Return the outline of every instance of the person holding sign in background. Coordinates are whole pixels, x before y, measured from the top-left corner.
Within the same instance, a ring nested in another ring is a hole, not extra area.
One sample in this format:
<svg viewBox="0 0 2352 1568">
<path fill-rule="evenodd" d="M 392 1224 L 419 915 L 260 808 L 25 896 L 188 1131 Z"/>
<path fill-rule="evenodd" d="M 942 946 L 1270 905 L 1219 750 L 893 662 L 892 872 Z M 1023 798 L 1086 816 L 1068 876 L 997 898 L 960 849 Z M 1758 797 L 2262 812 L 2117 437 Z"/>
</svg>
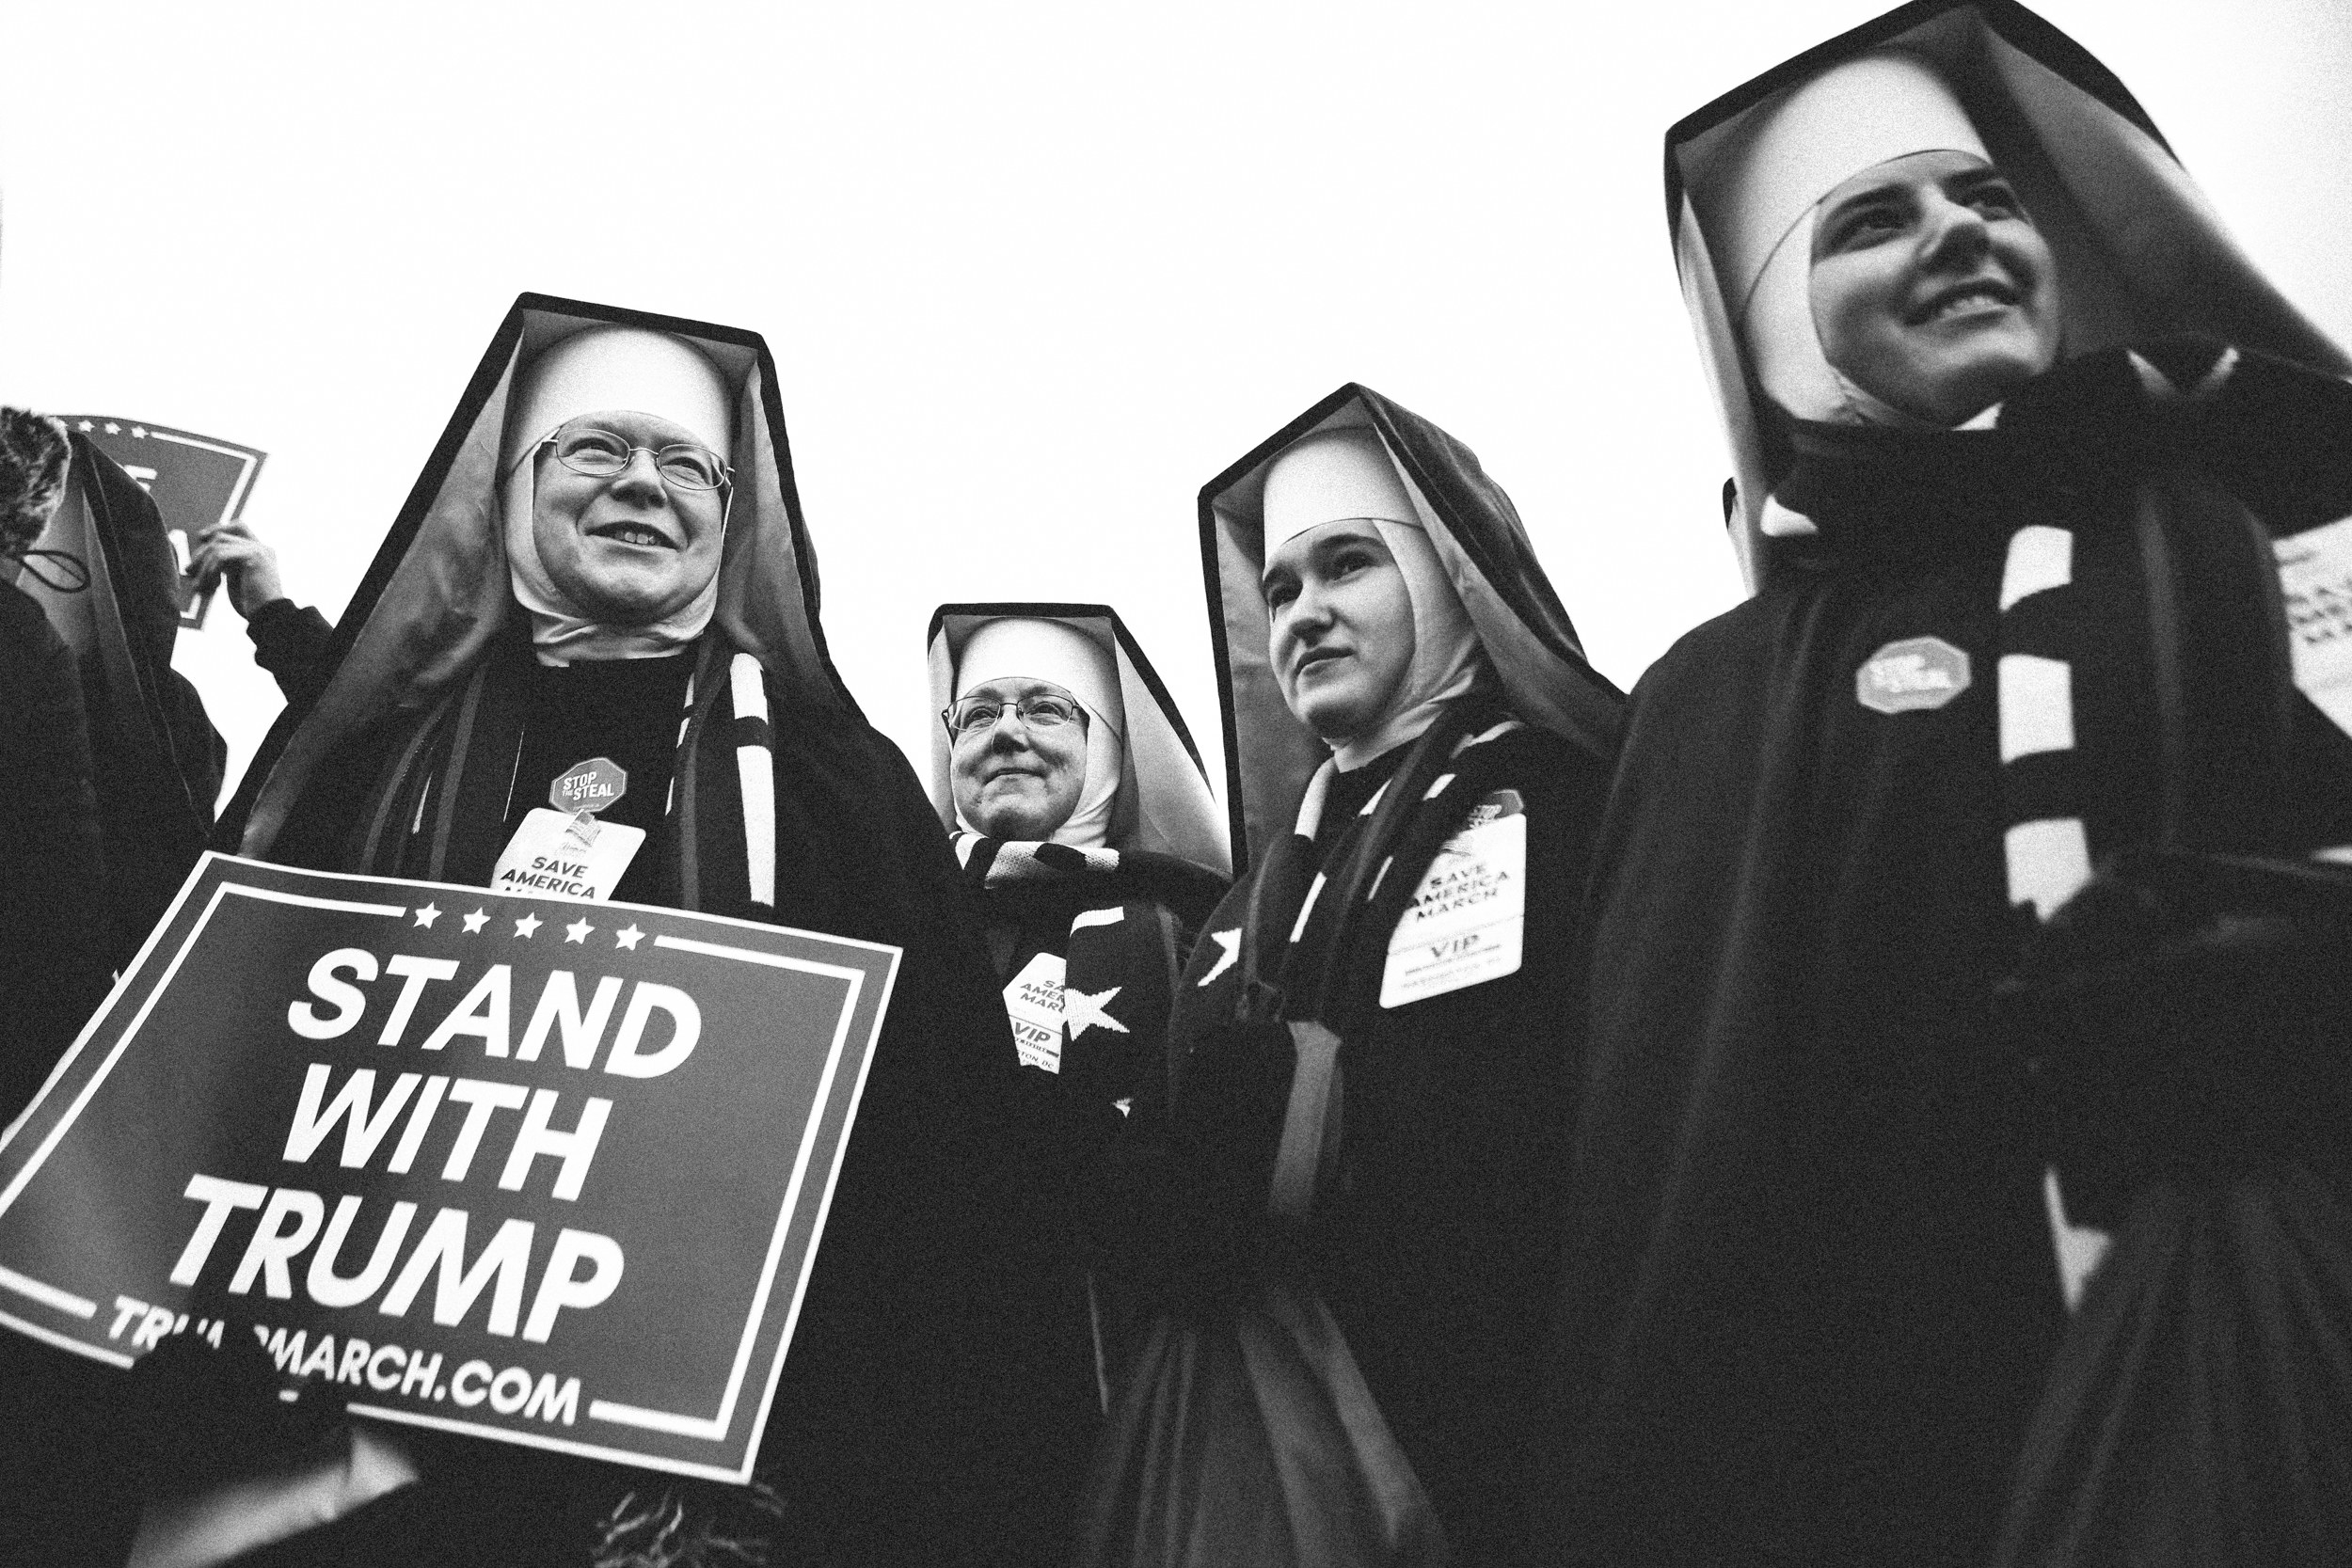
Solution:
<svg viewBox="0 0 2352 1568">
<path fill-rule="evenodd" d="M 941 606 L 930 620 L 929 655 L 940 721 L 932 745 L 931 792 L 969 885 L 979 894 L 991 958 L 1050 1144 L 1032 1160 L 1041 1235 L 1075 1243 L 1088 1223 L 1092 1165 L 1115 1145 L 1143 1078 L 1165 1074 L 1165 1030 L 1174 978 L 1200 927 L 1227 888 L 1227 828 L 1181 715 L 1113 610 L 1089 605 L 963 604 Z M 1097 1275 L 1082 1275 L 1060 1248 L 1037 1261 L 1031 1358 L 1008 1370 L 1002 1401 L 1027 1411 L 1034 1484 L 1066 1520 L 1130 1333 L 1128 1304 Z"/>
<path fill-rule="evenodd" d="M 1540 1334 L 1551 1301 L 1582 991 L 1579 906 L 1621 699 L 1591 668 L 1507 499 L 1458 441 L 1374 392 L 1351 384 L 1311 409 L 1201 491 L 1201 527 L 1228 736 L 1230 807 L 1249 870 L 1209 920 L 1178 988 L 1168 1080 L 1140 1100 L 1136 1116 L 1154 1143 L 1167 1245 L 1156 1263 L 1165 1302 L 1106 1429 L 1080 1526 L 1084 1562 L 1262 1564 L 1486 1561 L 1509 1554 L 1527 1495 Z"/>
<path fill-rule="evenodd" d="M 69 433 L 71 458 L 63 495 L 40 545 L 64 576 L 32 573 L 19 583 L 42 607 L 78 659 L 87 716 L 94 781 L 105 834 L 105 882 L 110 925 L 104 956 L 110 969 L 126 968 L 199 856 L 212 831 L 228 752 L 195 687 L 170 665 L 180 625 L 177 561 L 164 519 L 148 490 L 86 435 Z"/>
<path fill-rule="evenodd" d="M 200 531 L 185 574 L 199 595 L 224 587 L 234 610 L 246 620 L 257 664 L 274 676 L 289 705 L 307 705 L 333 667 L 327 656 L 333 629 L 314 607 L 297 606 L 284 593 L 277 551 L 242 519 L 230 517 Z"/>
<path fill-rule="evenodd" d="M 1667 133 L 1669 198 L 1682 277 L 1740 465 L 1734 528 L 1756 596 L 1685 637 L 1641 681 L 1596 873 L 1593 1017 L 1564 1323 L 1560 1560 L 1598 1562 L 2230 1563 L 2343 1560 L 2352 1550 L 2352 1214 L 2342 1185 L 2352 889 L 2304 858 L 2352 840 L 2352 748 L 2288 632 L 2280 568 L 2346 560 L 2330 521 L 2352 511 L 2352 394 L 2344 359 L 2230 246 L 2131 95 L 2079 47 L 2009 0 L 1931 0 L 1893 12 L 1728 94 Z M 2044 1199 L 2053 1162 L 2065 1217 L 2118 1231 L 2067 1332 Z"/>
<path fill-rule="evenodd" d="M 327 647 L 333 673 L 279 719 L 228 813 L 228 832 L 246 855 L 304 866 L 701 911 L 892 944 L 904 954 L 749 1492 L 356 1423 L 354 1461 L 298 1501 L 221 1504 L 246 1516 L 333 1521 L 272 1547 L 272 1561 L 420 1560 L 583 1562 L 707 1535 L 878 1560 L 1027 1555 L 1009 1443 L 991 1439 L 976 1394 L 1008 1328 L 994 1304 L 1019 1116 L 1016 1058 L 952 859 L 904 757 L 867 724 L 833 669 L 816 616 L 817 588 L 765 346 L 750 333 L 525 294 L 503 323 L 434 458 Z"/>
</svg>

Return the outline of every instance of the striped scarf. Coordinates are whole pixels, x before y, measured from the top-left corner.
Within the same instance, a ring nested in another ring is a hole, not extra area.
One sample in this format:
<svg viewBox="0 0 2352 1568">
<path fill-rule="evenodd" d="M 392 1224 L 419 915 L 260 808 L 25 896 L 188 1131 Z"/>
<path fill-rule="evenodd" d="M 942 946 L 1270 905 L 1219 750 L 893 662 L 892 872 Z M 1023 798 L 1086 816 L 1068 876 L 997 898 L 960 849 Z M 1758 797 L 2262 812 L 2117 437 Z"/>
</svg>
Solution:
<svg viewBox="0 0 2352 1568">
<path fill-rule="evenodd" d="M 1362 1034 L 1376 1007 L 1387 941 L 1442 845 L 1461 828 L 1481 798 L 1500 782 L 1500 759 L 1488 744 L 1525 726 L 1481 691 L 1451 704 L 1319 857 L 1316 847 L 1337 769 L 1328 762 L 1309 784 L 1293 834 L 1275 842 L 1249 883 L 1240 931 L 1209 935 L 1233 956 L 1181 989 L 1170 1034 L 1179 1048 L 1170 1087 L 1175 1113 L 1219 1144 L 1240 1140 L 1231 1158 L 1246 1162 L 1254 1115 L 1226 1099 L 1260 1075 L 1266 1052 L 1291 1056 L 1269 1197 L 1275 1212 L 1304 1219 L 1337 1162 L 1344 1092 L 1340 1049 L 1344 1038 Z M 1219 1063 L 1232 1050 L 1250 1060 Z"/>
<path fill-rule="evenodd" d="M 504 839 L 505 803 L 525 725 L 528 645 L 511 641 L 493 648 L 396 745 L 369 792 L 342 863 L 352 870 L 421 879 L 485 883 Z M 662 856 L 661 901 L 680 909 L 739 911 L 754 918 L 772 917 L 776 902 L 776 818 L 772 742 L 765 674 L 757 658 L 707 639 L 688 685 L 679 718 L 676 758 L 657 842 L 646 847 Z"/>
<path fill-rule="evenodd" d="M 2250 432 L 2233 428 L 2232 392 L 2247 356 L 2216 342 L 2182 342 L 2093 356 L 2044 379 L 2005 409 L 2001 426 L 2069 455 L 2070 471 L 2008 540 L 2001 591 L 1997 707 L 2006 817 L 2004 861 L 2010 901 L 2044 922 L 2090 879 L 2096 863 L 2122 847 L 2141 845 L 2209 852 L 2275 852 L 2294 690 L 2269 526 L 2292 517 L 2260 517 L 2223 482 Z M 2268 453 L 2267 468 L 2309 467 L 2309 453 Z"/>
<path fill-rule="evenodd" d="M 965 829 L 957 829 L 952 835 L 952 848 L 967 880 L 977 887 L 992 888 L 1025 882 L 1046 881 L 1077 875 L 1117 873 L 1121 863 L 1120 851 L 1105 847 L 1082 847 L 1041 841 L 1003 841 Z"/>
</svg>

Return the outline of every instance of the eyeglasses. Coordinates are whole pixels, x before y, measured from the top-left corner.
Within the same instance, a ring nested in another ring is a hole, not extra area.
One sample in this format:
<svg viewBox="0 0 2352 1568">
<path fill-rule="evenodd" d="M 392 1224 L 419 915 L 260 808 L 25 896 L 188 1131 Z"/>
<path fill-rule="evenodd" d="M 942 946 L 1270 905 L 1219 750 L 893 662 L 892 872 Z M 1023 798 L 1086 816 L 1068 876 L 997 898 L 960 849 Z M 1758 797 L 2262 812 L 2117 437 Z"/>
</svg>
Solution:
<svg viewBox="0 0 2352 1568">
<path fill-rule="evenodd" d="M 1012 705 L 994 699 L 977 697 L 962 699 L 940 714 L 950 736 L 961 737 L 978 735 L 993 728 L 1010 705 L 1025 726 L 1034 729 L 1052 729 L 1074 722 L 1084 723 L 1084 710 L 1072 699 L 1046 694 L 1025 697 Z"/>
<path fill-rule="evenodd" d="M 648 451 L 663 482 L 682 490 L 712 491 L 731 483 L 731 468 L 713 452 L 698 445 L 684 443 L 655 449 L 637 446 L 612 432 L 591 426 L 557 429 L 537 445 L 554 445 L 556 459 L 576 473 L 608 479 L 626 470 L 637 451 Z"/>
</svg>

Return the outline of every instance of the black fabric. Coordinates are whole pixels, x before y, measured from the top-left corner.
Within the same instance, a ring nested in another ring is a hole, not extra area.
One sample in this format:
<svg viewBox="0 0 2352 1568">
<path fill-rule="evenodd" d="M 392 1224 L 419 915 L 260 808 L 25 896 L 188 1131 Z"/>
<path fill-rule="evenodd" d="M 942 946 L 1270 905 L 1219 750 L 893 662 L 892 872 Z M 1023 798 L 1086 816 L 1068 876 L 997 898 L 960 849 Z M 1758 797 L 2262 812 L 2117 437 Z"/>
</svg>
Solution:
<svg viewBox="0 0 2352 1568">
<path fill-rule="evenodd" d="M 505 831 L 510 837 L 532 809 L 550 806 L 551 784 L 580 763 L 602 756 L 621 767 L 627 781 L 622 799 L 596 814 L 598 821 L 645 830 L 649 846 L 658 843 L 675 767 L 678 728 L 693 660 L 684 655 L 661 658 L 612 660 L 558 667 L 532 665 L 528 677 L 528 719 L 519 746 L 504 814 Z M 654 901 L 660 888 L 660 855 L 641 847 L 611 896 L 624 902 Z M 743 744 L 738 720 L 735 743 Z"/>
<path fill-rule="evenodd" d="M 176 561 L 154 500 L 122 468 L 81 436 L 72 439 L 76 478 L 88 508 L 104 577 L 89 592 L 110 597 L 114 614 L 97 616 L 99 641 L 83 652 L 82 670 L 98 799 L 105 833 L 110 933 L 107 952 L 113 968 L 125 967 L 192 868 L 212 829 L 226 762 L 226 744 L 213 728 L 196 688 L 169 666 L 178 626 Z M 107 655 L 112 625 L 119 625 L 123 644 L 118 658 Z"/>
<path fill-rule="evenodd" d="M 2 1127 L 24 1107 L 107 990 L 103 848 L 79 680 L 73 657 L 37 605 L 12 584 L 0 583 L 0 807 L 12 826 L 7 876 L 0 878 L 0 1119 Z"/>
<path fill-rule="evenodd" d="M 1342 1132 L 1336 1163 L 1303 1229 L 1260 1218 L 1290 1085 L 1292 1042 L 1274 1016 L 1313 1016 L 1248 986 L 1248 947 L 1285 940 L 1312 872 L 1336 869 L 1367 821 L 1355 811 L 1410 746 L 1343 778 L 1326 807 L 1326 832 L 1295 858 L 1278 846 L 1212 915 L 1181 984 L 1172 1044 L 1175 1100 L 1162 1088 L 1137 1106 L 1144 1132 L 1167 1138 L 1174 1158 L 1215 1167 L 1175 1180 L 1184 1200 L 1163 1223 L 1187 1229 L 1218 1223 L 1212 1209 L 1247 1219 L 1245 1269 L 1268 1268 L 1301 1278 L 1330 1307 L 1375 1402 L 1434 1504 L 1457 1562 L 1510 1561 L 1523 1543 L 1523 1508 L 1540 1483 L 1533 1444 L 1543 1325 L 1551 1296 L 1582 983 L 1578 910 L 1603 781 L 1600 766 L 1556 736 L 1522 727 L 1449 762 L 1461 776 L 1433 805 L 1408 801 L 1383 889 L 1409 898 L 1441 843 L 1490 790 L 1518 790 L 1529 820 L 1523 961 L 1518 973 L 1388 1010 L 1376 1006 L 1380 964 L 1396 915 L 1388 906 L 1350 924 L 1341 987 L 1311 1003 L 1327 1018 L 1343 1018 Z M 1176 1282 L 1181 1310 L 1204 1310 L 1197 1279 Z M 1188 1243 L 1191 1267 L 1212 1266 L 1218 1243 Z M 1451 735 L 1472 727 L 1455 714 Z"/>
<path fill-rule="evenodd" d="M 0 880 L 0 1127 L 24 1108 L 107 990 L 103 849 L 75 659 L 37 605 L 13 584 L 0 581 L 0 806 L 11 827 L 8 866 Z M 20 1539 L 56 1544 L 59 1562 L 119 1562 L 129 1543 L 127 1526 L 90 1507 L 87 1477 L 107 1461 L 102 1434 L 77 1417 L 119 1373 L 6 1330 L 0 1333 L 0 1476 L 8 1477 L 10 1531 Z"/>
<path fill-rule="evenodd" d="M 1125 1034 L 1096 1025 L 1065 1037 L 1058 1072 L 1025 1065 L 1019 1076 L 1030 1108 L 1025 1130 L 1036 1140 L 1021 1160 L 1029 1216 L 1015 1227 L 1036 1250 L 1012 1274 L 1010 1315 L 1025 1324 L 1025 1344 L 998 1370 L 991 1400 L 1005 1429 L 1020 1434 L 1025 1487 L 1055 1526 L 1055 1561 L 1067 1556 L 1067 1527 L 1103 1420 L 1103 1384 L 1126 1362 L 1138 1326 L 1132 1294 L 1087 1265 L 1128 1243 L 1089 1192 L 1126 1129 L 1119 1101 L 1133 1101 L 1144 1065 L 1164 1061 L 1169 988 L 1192 936 L 1225 887 L 1224 879 L 1171 857 L 1128 851 L 1114 871 L 1089 871 L 1083 862 L 1060 877 L 977 887 L 994 841 L 985 841 L 963 868 L 982 916 L 1000 989 L 1043 952 L 1066 959 L 1065 985 L 1099 999 Z M 1119 922 L 1073 929 L 1077 915 L 1119 911 Z"/>
<path fill-rule="evenodd" d="M 289 599 L 279 598 L 257 609 L 247 623 L 246 631 L 255 647 L 255 662 L 276 679 L 290 709 L 307 709 L 332 669 L 326 656 L 334 629 L 314 607 L 297 607 Z"/>
<path fill-rule="evenodd" d="M 2024 800 L 2067 799 L 2105 853 L 2173 835 L 2189 845 L 2341 843 L 2351 778 L 2328 778 L 2344 740 L 2283 680 L 2282 627 L 2244 606 L 2244 584 L 2265 579 L 2240 548 L 2253 503 L 2280 532 L 2325 519 L 2328 459 L 2278 464 L 2281 382 L 2316 377 L 2249 357 L 2253 413 L 2156 405 L 2122 353 L 2066 367 L 2013 397 L 1994 432 L 1926 435 L 1803 427 L 1782 500 L 1821 530 L 1759 596 L 1686 636 L 1642 681 L 1596 872 L 1593 1015 L 1560 1345 L 1562 1430 L 1570 1458 L 1551 1526 L 1569 1560 L 1617 1563 L 1982 1561 L 2062 1323 L 2041 1196 L 2047 1112 L 2024 1070 L 2028 1043 L 1994 1027 L 1989 1001 L 2033 921 L 2009 904 L 2001 834 Z M 1997 656 L 2056 636 L 2076 659 L 2074 727 L 2084 777 L 2003 776 L 1996 736 Z M 1970 683 L 1941 706 L 1880 713 L 1859 700 L 1861 669 L 1893 641 L 1934 636 L 1968 657 Z M 2075 531 L 2074 585 L 2042 611 L 1997 612 L 2008 536 L 2029 522 Z M 2159 664 L 2178 656 L 2186 719 L 2167 721 Z M 2313 388 L 2302 428 L 2343 392 Z M 2283 744 L 2289 785 L 2260 766 Z"/>
<path fill-rule="evenodd" d="M 2003 874 L 1993 659 L 2001 557 L 1991 539 L 1979 554 L 1906 571 L 1890 562 L 1796 574 L 1682 638 L 1639 682 L 1595 867 L 1592 1004 L 1558 1357 L 1569 1463 L 1554 1495 L 1554 1539 L 1568 1560 L 1614 1564 L 1972 1562 L 1980 1555 L 2062 1314 L 2041 1199 L 2042 1164 L 2022 1077 L 1983 1025 L 1986 997 L 2013 957 Z M 1928 635 L 1969 655 L 1971 685 L 1940 708 L 1883 715 L 1860 705 L 1856 673 L 1889 642 Z"/>
</svg>

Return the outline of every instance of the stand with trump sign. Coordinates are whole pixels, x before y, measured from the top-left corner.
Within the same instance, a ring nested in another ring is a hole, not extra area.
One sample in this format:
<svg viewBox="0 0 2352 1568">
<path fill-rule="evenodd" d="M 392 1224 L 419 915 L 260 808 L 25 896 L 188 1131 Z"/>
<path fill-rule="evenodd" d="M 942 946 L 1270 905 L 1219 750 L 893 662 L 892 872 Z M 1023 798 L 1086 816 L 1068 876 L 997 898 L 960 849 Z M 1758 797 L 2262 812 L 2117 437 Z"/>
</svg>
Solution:
<svg viewBox="0 0 2352 1568">
<path fill-rule="evenodd" d="M 898 959 L 896 948 L 683 911 L 489 893 L 482 889 L 308 872 L 211 854 L 32 1106 L 0 1141 L 0 1324 L 124 1368 L 172 1333 L 255 1335 L 287 1379 L 313 1379 L 359 1415 L 720 1480 L 747 1480 L 805 1287 Z"/>
</svg>

